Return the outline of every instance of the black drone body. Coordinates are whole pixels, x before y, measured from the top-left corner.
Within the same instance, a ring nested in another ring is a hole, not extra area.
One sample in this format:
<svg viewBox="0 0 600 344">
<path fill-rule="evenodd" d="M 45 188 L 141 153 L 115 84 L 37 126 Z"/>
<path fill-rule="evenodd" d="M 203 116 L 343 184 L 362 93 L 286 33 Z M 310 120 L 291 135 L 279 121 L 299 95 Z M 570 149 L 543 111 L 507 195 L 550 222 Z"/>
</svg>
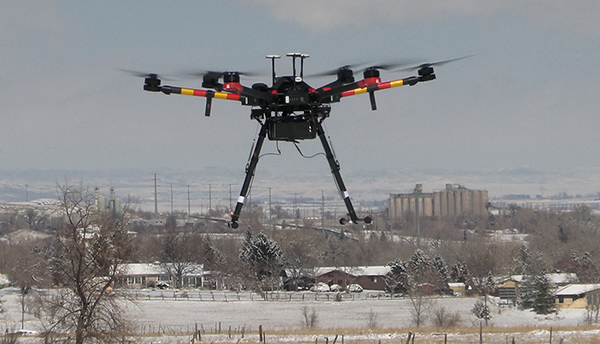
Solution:
<svg viewBox="0 0 600 344">
<path fill-rule="evenodd" d="M 261 127 L 252 155 L 246 169 L 246 176 L 235 208 L 232 212 L 230 226 L 237 229 L 242 208 L 250 189 L 264 140 L 296 142 L 300 140 L 314 139 L 319 137 L 338 189 L 348 211 L 347 218 L 340 219 L 340 223 L 371 223 L 371 217 L 359 218 L 354 210 L 350 197 L 341 177 L 339 163 L 336 159 L 326 137 L 322 123 L 330 115 L 331 103 L 339 102 L 342 98 L 368 92 L 372 110 L 376 110 L 375 91 L 407 85 L 413 86 L 417 83 L 436 79 L 432 66 L 448 63 L 457 59 L 419 65 L 405 70 L 418 70 L 418 75 L 381 83 L 380 70 L 395 69 L 400 64 L 374 66 L 363 69 L 363 79 L 355 82 L 354 73 L 350 65 L 320 75 L 336 75 L 336 80 L 316 89 L 304 82 L 304 61 L 310 55 L 290 52 L 287 56 L 293 59 L 293 75 L 278 77 L 275 72 L 275 60 L 281 56 L 268 54 L 267 58 L 272 60 L 272 85 L 257 83 L 248 88 L 240 83 L 240 76 L 246 74 L 239 72 L 212 72 L 202 73 L 202 89 L 193 89 L 162 85 L 157 74 L 145 75 L 144 91 L 161 92 L 168 95 L 177 94 L 204 97 L 206 101 L 205 116 L 210 116 L 213 98 L 238 101 L 243 105 L 252 107 L 251 118 L 259 122 Z M 300 59 L 300 70 L 297 74 L 296 59 Z"/>
</svg>

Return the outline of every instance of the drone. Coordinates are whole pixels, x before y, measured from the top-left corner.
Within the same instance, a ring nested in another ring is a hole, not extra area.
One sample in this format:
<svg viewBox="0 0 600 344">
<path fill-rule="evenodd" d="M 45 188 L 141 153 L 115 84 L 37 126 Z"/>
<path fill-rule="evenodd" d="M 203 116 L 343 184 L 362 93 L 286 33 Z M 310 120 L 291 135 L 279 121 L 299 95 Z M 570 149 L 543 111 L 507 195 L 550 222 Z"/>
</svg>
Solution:
<svg viewBox="0 0 600 344">
<path fill-rule="evenodd" d="M 361 69 L 363 78 L 356 82 L 352 65 L 345 65 L 335 70 L 313 75 L 316 76 L 335 76 L 336 80 L 318 88 L 313 88 L 304 81 L 304 62 L 310 55 L 296 52 L 286 54 L 292 61 L 293 72 L 291 76 L 277 76 L 275 64 L 280 55 L 267 55 L 266 58 L 271 60 L 272 74 L 271 87 L 264 83 L 255 83 L 250 87 L 242 86 L 240 77 L 251 74 L 237 71 L 210 71 L 197 74 L 203 78 L 202 89 L 196 89 L 162 85 L 158 74 L 137 74 L 145 78 L 144 90 L 150 92 L 161 92 L 167 95 L 175 94 L 202 97 L 206 99 L 205 116 L 210 116 L 213 98 L 240 102 L 244 106 L 251 106 L 250 118 L 260 123 L 260 130 L 250 158 L 245 170 L 245 178 L 235 208 L 231 213 L 230 227 L 236 229 L 241 212 L 249 193 L 264 141 L 267 137 L 271 141 L 284 141 L 296 143 L 300 140 L 310 140 L 318 137 L 322 145 L 337 188 L 349 213 L 338 221 L 341 225 L 362 223 L 369 224 L 373 221 L 369 215 L 359 219 L 355 211 L 349 194 L 340 174 L 340 166 L 327 139 L 322 123 L 330 114 L 332 103 L 340 102 L 342 98 L 368 93 L 372 111 L 377 109 L 375 92 L 406 85 L 413 86 L 421 82 L 431 81 L 437 79 L 433 67 L 468 57 L 468 56 L 431 63 L 425 63 L 401 70 L 416 70 L 418 75 L 381 83 L 380 70 L 393 70 L 407 63 L 394 63 L 375 65 Z"/>
</svg>

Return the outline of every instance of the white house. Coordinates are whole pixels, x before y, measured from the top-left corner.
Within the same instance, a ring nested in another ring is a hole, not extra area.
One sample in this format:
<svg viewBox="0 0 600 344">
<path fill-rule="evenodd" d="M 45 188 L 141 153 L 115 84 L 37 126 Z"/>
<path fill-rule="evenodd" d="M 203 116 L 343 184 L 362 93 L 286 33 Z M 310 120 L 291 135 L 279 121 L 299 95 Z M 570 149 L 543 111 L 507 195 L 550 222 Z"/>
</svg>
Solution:
<svg viewBox="0 0 600 344">
<path fill-rule="evenodd" d="M 162 285 L 167 286 L 171 286 L 175 284 L 175 276 L 171 273 L 173 264 L 149 263 L 132 263 L 123 265 L 123 277 L 122 286 L 129 288 L 135 288 L 156 287 Z M 199 264 L 188 264 L 182 277 L 182 287 L 203 287 L 204 281 L 204 276 L 203 265 Z"/>
</svg>

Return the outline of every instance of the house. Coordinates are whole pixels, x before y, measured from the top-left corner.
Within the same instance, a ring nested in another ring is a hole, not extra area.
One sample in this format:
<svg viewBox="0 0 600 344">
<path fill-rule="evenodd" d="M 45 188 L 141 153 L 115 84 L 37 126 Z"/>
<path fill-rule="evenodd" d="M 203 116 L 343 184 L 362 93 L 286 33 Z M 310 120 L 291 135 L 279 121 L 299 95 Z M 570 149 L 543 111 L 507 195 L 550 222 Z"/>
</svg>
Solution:
<svg viewBox="0 0 600 344">
<path fill-rule="evenodd" d="M 555 294 L 555 304 L 557 308 L 565 309 L 568 308 L 582 309 L 586 308 L 590 305 L 597 307 L 600 305 L 600 284 L 570 284 L 558 290 Z"/>
<path fill-rule="evenodd" d="M 502 299 L 514 302 L 520 299 L 524 291 L 522 285 L 526 276 L 524 275 L 510 275 L 512 276 L 502 277 L 496 280 L 496 285 L 498 289 L 499 297 Z M 559 288 L 567 285 L 571 283 L 575 283 L 579 281 L 577 275 L 574 273 L 550 273 L 545 275 L 545 276 L 550 282 L 552 288 Z"/>
<path fill-rule="evenodd" d="M 330 287 L 335 284 L 342 288 L 342 289 L 346 289 L 348 285 L 352 284 L 356 281 L 356 276 L 350 273 L 346 272 L 344 268 L 318 268 L 317 270 L 316 283 L 322 282 L 330 286 Z"/>
<path fill-rule="evenodd" d="M 355 283 L 360 285 L 363 289 L 368 290 L 385 290 L 386 286 L 385 277 L 390 270 L 390 266 L 367 266 L 356 268 L 353 272 L 357 277 Z"/>
<path fill-rule="evenodd" d="M 149 263 L 131 263 L 123 265 L 123 277 L 121 283 L 122 286 L 128 288 L 137 288 L 156 287 L 161 285 L 166 286 L 172 286 L 176 284 L 175 277 L 173 273 L 173 264 Z M 182 287 L 202 287 L 204 279 L 203 273 L 203 266 L 199 264 L 188 264 L 182 277 Z"/>
<path fill-rule="evenodd" d="M 434 294 L 435 292 L 435 287 L 433 284 L 427 283 L 422 283 L 418 285 L 418 289 L 421 295 L 430 296 Z"/>
<path fill-rule="evenodd" d="M 463 282 L 449 282 L 448 285 L 449 289 L 452 290 L 453 294 L 457 296 L 466 296 L 468 288 L 468 286 Z"/>
<path fill-rule="evenodd" d="M 364 266 L 362 267 L 325 267 L 317 268 L 315 272 L 316 278 L 315 277 L 316 282 L 323 282 L 330 286 L 334 284 L 339 285 L 342 289 L 346 289 L 351 284 L 359 284 L 364 290 L 386 290 L 385 276 L 390 270 L 390 266 Z"/>
</svg>

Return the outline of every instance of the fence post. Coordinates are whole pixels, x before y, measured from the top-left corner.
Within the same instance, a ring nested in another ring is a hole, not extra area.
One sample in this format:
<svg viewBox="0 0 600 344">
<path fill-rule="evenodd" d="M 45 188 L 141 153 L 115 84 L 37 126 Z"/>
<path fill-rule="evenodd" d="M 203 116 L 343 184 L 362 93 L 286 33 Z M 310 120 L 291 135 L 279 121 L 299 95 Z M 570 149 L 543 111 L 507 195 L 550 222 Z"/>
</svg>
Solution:
<svg viewBox="0 0 600 344">
<path fill-rule="evenodd" d="M 262 342 L 263 340 L 263 334 L 262 325 L 259 325 L 259 342 Z"/>
<path fill-rule="evenodd" d="M 552 327 L 550 327 L 550 333 L 549 344 L 552 344 Z"/>
<path fill-rule="evenodd" d="M 480 322 L 479 340 L 479 343 L 481 344 L 483 343 L 482 334 L 482 324 L 484 323 Z"/>
<path fill-rule="evenodd" d="M 412 336 L 412 332 L 410 330 L 408 333 L 408 337 L 406 343 L 407 344 L 411 343 L 410 342 L 411 336 Z"/>
</svg>

